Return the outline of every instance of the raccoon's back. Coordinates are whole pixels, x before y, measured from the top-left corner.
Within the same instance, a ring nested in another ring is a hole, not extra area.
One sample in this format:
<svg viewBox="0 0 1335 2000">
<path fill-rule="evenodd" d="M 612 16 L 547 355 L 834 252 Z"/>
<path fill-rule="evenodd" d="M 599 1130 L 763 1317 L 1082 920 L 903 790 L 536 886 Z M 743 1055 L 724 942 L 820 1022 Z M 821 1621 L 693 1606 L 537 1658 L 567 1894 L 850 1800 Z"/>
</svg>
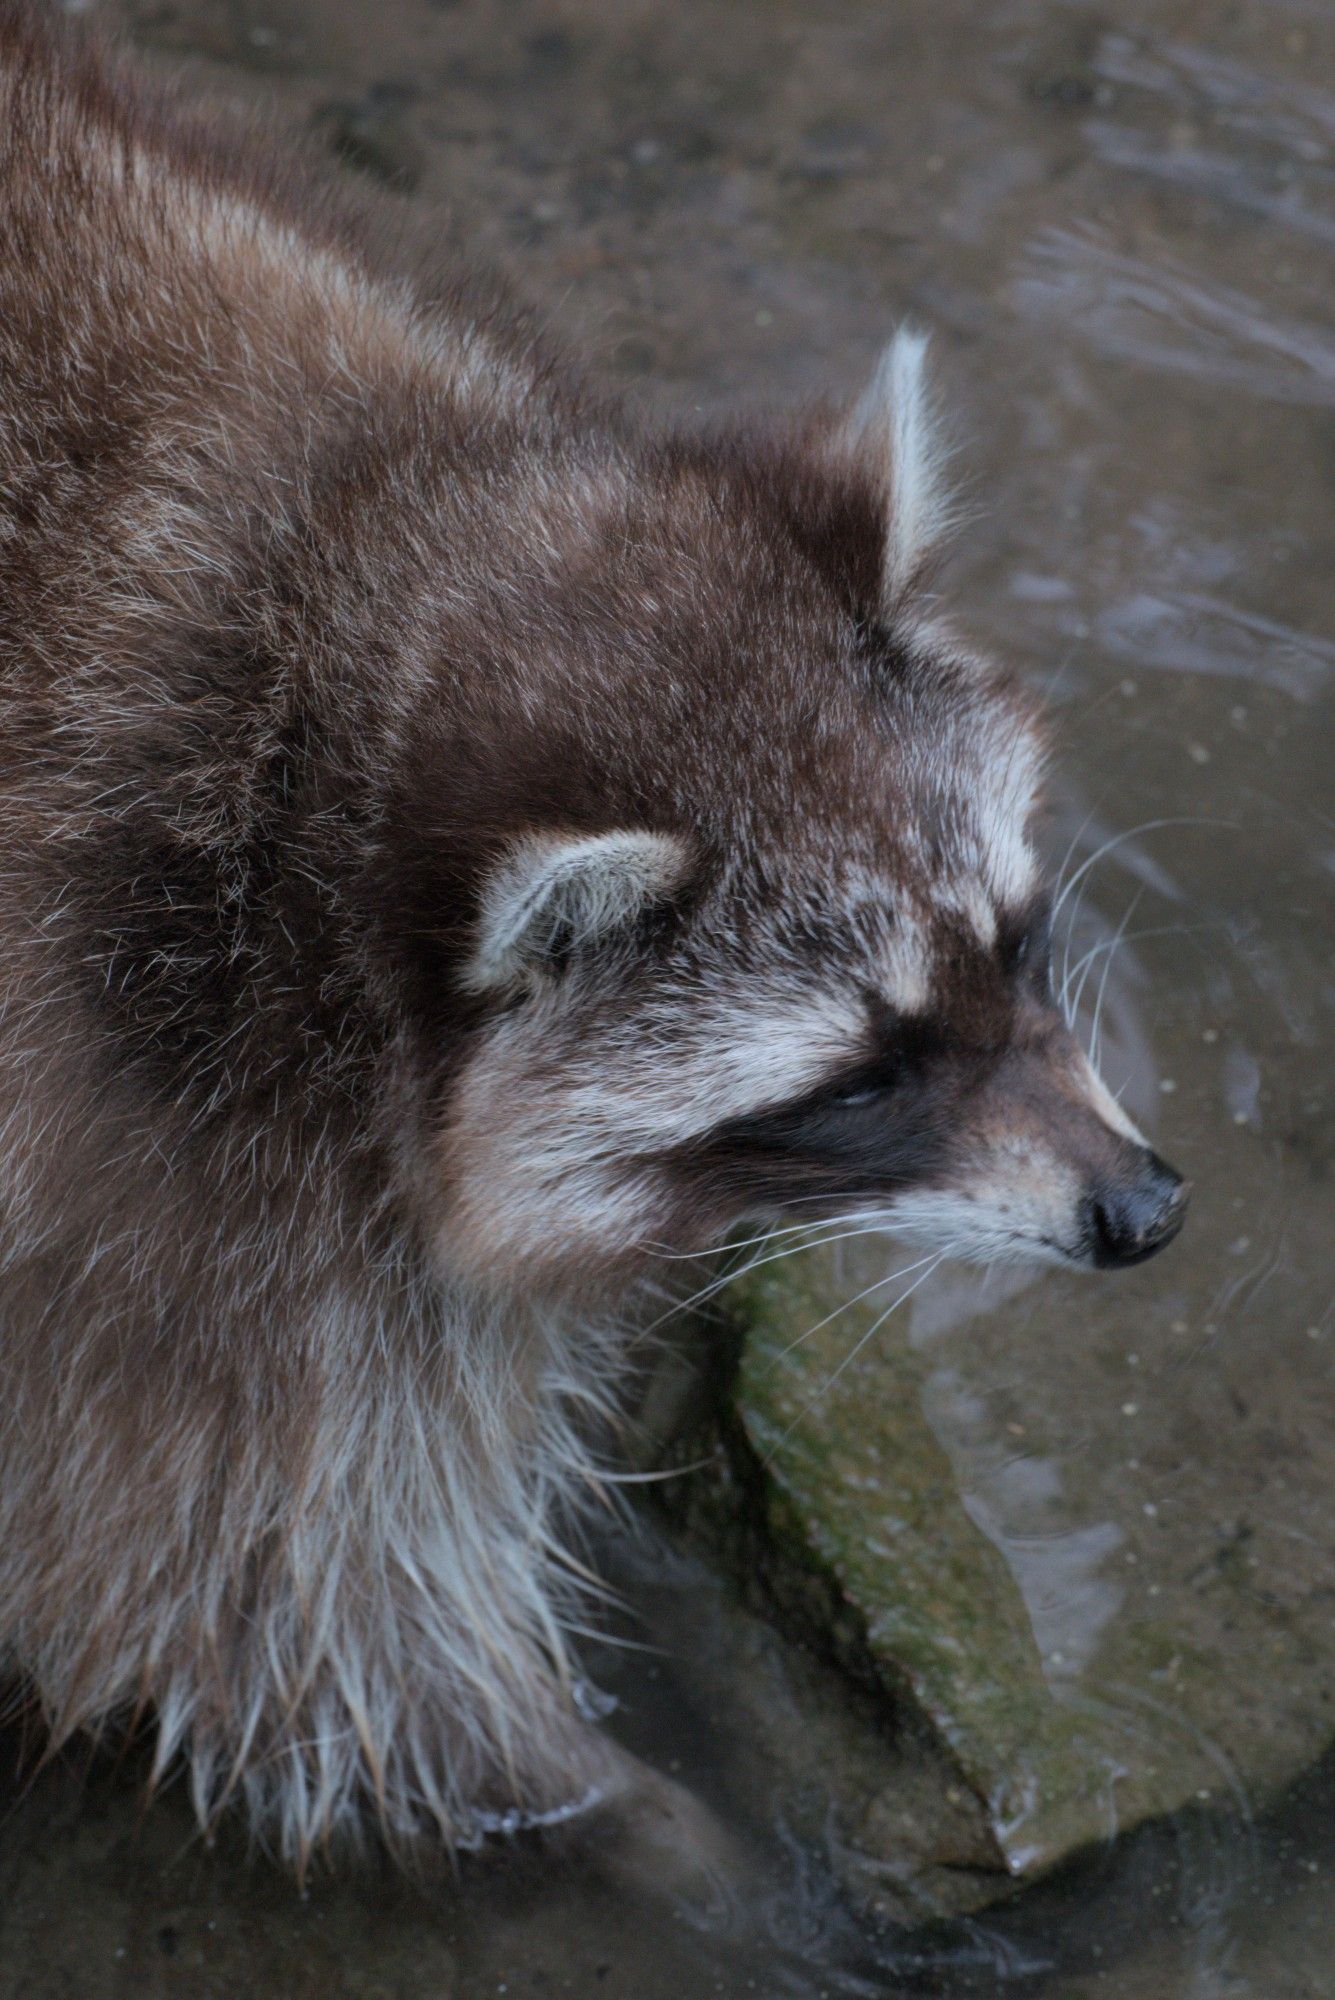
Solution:
<svg viewBox="0 0 1335 2000">
<path fill-rule="evenodd" d="M 393 431 L 421 373 L 454 352 L 450 323 L 372 275 L 349 217 L 293 162 L 144 88 L 89 43 L 26 8 L 0 4 L 0 798 L 6 833 L 0 884 L 0 1255 L 10 1262 L 79 1233 L 128 1240 L 146 1228 L 197 1234 L 235 1156 L 253 1179 L 266 1150 L 301 1169 L 298 1124 L 325 1131 L 372 1039 L 345 896 L 367 838 L 390 695 L 373 667 L 371 576 L 391 583 Z M 357 517 L 381 523 L 376 544 Z"/>
<path fill-rule="evenodd" d="M 49 643 L 53 621 L 68 659 L 84 602 L 101 624 L 146 617 L 156 602 L 187 616 L 226 562 L 241 566 L 243 528 L 296 521 L 330 469 L 366 505 L 378 487 L 411 486 L 423 433 L 438 460 L 454 434 L 472 443 L 534 403 L 540 368 L 526 328 L 486 283 L 457 272 L 433 276 L 431 291 L 377 271 L 374 239 L 395 234 L 376 209 L 363 210 L 304 158 L 236 120 L 184 105 L 119 66 L 95 41 L 27 6 L 0 0 L 0 637 L 8 686 L 16 659 Z"/>
</svg>

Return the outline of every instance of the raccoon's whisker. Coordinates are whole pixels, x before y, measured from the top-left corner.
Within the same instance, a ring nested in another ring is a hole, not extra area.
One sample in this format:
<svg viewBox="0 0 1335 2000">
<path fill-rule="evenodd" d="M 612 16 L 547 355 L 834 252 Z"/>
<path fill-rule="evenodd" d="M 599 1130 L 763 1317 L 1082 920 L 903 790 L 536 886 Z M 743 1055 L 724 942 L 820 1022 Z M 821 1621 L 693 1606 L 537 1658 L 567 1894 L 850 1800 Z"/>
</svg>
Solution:
<svg viewBox="0 0 1335 2000">
<path fill-rule="evenodd" d="M 884 1225 L 867 1219 L 857 1228 L 828 1233 L 832 1225 L 826 1225 L 827 1233 L 812 1235 L 809 1239 L 788 1245 L 769 1256 L 757 1256 L 740 1266 L 726 1269 L 698 1291 L 654 1321 L 644 1331 L 652 1333 L 667 1320 L 690 1310 L 732 1283 L 739 1282 L 756 1270 L 809 1249 L 822 1248 L 866 1234 L 876 1234 Z"/>
<path fill-rule="evenodd" d="M 1102 1012 L 1110 975 L 1119 947 L 1123 940 L 1127 925 L 1140 899 L 1141 891 L 1132 899 L 1113 939 L 1106 957 L 1096 997 L 1091 1033 L 1089 1059 L 1091 1066 L 1097 1069 L 1099 1051 L 1101 1044 Z"/>
<path fill-rule="evenodd" d="M 1067 918 L 1064 949 L 1064 962 L 1062 988 L 1063 1011 L 1073 975 L 1069 969 L 1069 962 L 1075 942 L 1080 933 L 1082 916 L 1091 877 L 1081 887 Z M 1065 1017 L 1070 1026 L 1074 1010 Z"/>
<path fill-rule="evenodd" d="M 866 1213 L 865 1209 L 855 1209 L 833 1217 L 817 1217 L 806 1222 L 767 1229 L 748 1239 L 727 1238 L 702 1250 L 684 1251 L 654 1250 L 655 1257 L 662 1261 L 698 1261 L 709 1257 L 771 1241 L 774 1237 L 833 1226 L 857 1219 Z"/>
<path fill-rule="evenodd" d="M 1069 958 L 1069 937 L 1067 958 L 1063 968 L 1063 974 L 1057 989 L 1058 1004 L 1068 1027 L 1074 1026 L 1075 1007 L 1071 1002 L 1071 988 L 1093 958 L 1108 948 L 1109 939 L 1101 936 L 1094 944 L 1087 948 L 1072 965 Z M 1072 925 L 1071 936 L 1075 934 Z"/>
<path fill-rule="evenodd" d="M 1080 970 L 1079 964 L 1074 971 L 1069 970 L 1070 955 L 1076 938 L 1079 934 L 1083 910 L 1094 879 L 1091 873 L 1082 883 L 1066 922 L 1060 1003 L 1069 1028 L 1073 1025 L 1081 994 L 1077 993 L 1075 1001 L 1069 1009 L 1065 1006 L 1071 983 Z M 1099 939 L 1100 947 L 1107 940 Z M 1080 965 L 1086 961 L 1083 954 Z"/>
<path fill-rule="evenodd" d="M 1212 920 L 1190 925 L 1173 924 L 1150 926 L 1128 934 L 1121 940 L 1122 944 L 1128 946 L 1159 937 L 1192 935 L 1198 932 L 1222 927 L 1221 920 Z M 1074 1027 L 1075 1006 L 1067 1007 L 1070 984 L 1076 980 L 1089 962 L 1099 954 L 1111 950 L 1116 942 L 1116 938 L 1102 938 L 1084 953 L 1071 969 L 1070 976 L 1059 989 L 1058 999 L 1068 1026 Z"/>
<path fill-rule="evenodd" d="M 841 1303 L 823 1318 L 807 1329 L 772 1358 L 772 1365 L 776 1366 L 805 1341 L 822 1330 L 845 1311 L 864 1300 L 887 1285 L 919 1269 L 940 1253 L 930 1253 L 921 1259 L 886 1274 Z"/>
<path fill-rule="evenodd" d="M 1054 897 L 1064 900 L 1065 877 L 1079 843 L 1087 830 L 1094 816 L 1092 811 L 1085 819 L 1072 837 L 1058 871 Z M 1065 989 L 1074 929 L 1074 916 L 1068 921 L 1064 942 L 1062 972 L 1062 989 Z M 1054 902 L 1054 921 L 1061 900 Z"/>
<path fill-rule="evenodd" d="M 599 1477 L 618 1487 L 655 1484 L 662 1483 L 706 1470 L 710 1462 L 706 1457 L 683 1464 L 645 1471 L 625 1471 L 612 1468 L 600 1468 Z"/>
<path fill-rule="evenodd" d="M 1112 937 L 1100 940 L 1099 949 L 1083 955 L 1082 961 L 1084 968 L 1070 1002 L 1068 1024 L 1073 1030 L 1086 986 L 1093 970 L 1094 962 L 1100 951 L 1108 954 L 1104 970 L 1105 976 L 1118 947 L 1124 940 L 1125 927 L 1130 911 L 1128 910 L 1120 921 Z M 1103 991 L 1104 980 L 1100 982 L 1099 993 Z"/>
<path fill-rule="evenodd" d="M 1075 871 L 1062 889 L 1053 906 L 1053 919 L 1059 914 L 1072 890 L 1104 857 L 1126 842 L 1151 832 L 1176 827 L 1208 827 L 1227 830 L 1237 830 L 1237 822 L 1205 817 L 1179 817 L 1173 816 L 1147 821 L 1114 836 L 1103 842 Z"/>
<path fill-rule="evenodd" d="M 1145 822 L 1111 836 L 1100 844 L 1071 874 L 1061 885 L 1053 901 L 1052 916 L 1054 924 L 1072 893 L 1105 856 L 1132 839 L 1180 822 L 1173 819 L 1164 818 L 1154 821 Z"/>
<path fill-rule="evenodd" d="M 1081 978 L 1081 992 L 1084 984 L 1081 976 L 1099 954 L 1111 950 L 1113 939 L 1103 938 L 1083 952 L 1058 990 L 1058 1003 L 1068 1027 L 1074 1028 L 1078 998 L 1070 1004 L 1070 985 Z M 1131 944 L 1155 935 L 1161 935 L 1171 927 L 1160 926 L 1129 934 L 1122 942 Z"/>
<path fill-rule="evenodd" d="M 704 1250 L 685 1253 L 662 1253 L 662 1261 L 702 1262 L 740 1250 L 758 1247 L 762 1250 L 780 1237 L 796 1236 L 804 1239 L 790 1247 L 795 1250 L 818 1245 L 826 1240 L 837 1241 L 842 1237 L 829 1233 L 841 1230 L 845 1224 L 883 1226 L 873 1221 L 876 1212 L 867 1206 L 833 1216 L 819 1218 L 805 1223 L 768 1230 L 752 1238 L 725 1242 Z M 762 1258 L 741 1266 L 731 1265 L 709 1284 L 706 1290 L 744 1276 L 760 1262 L 769 1261 Z M 698 1294 L 675 1309 L 682 1310 L 696 1301 Z"/>
<path fill-rule="evenodd" d="M 1086 816 L 1068 844 L 1067 849 L 1056 872 L 1055 894 L 1060 895 L 1065 885 L 1066 870 L 1070 865 L 1080 842 L 1094 817 L 1092 809 Z"/>
<path fill-rule="evenodd" d="M 644 1330 L 650 1335 L 668 1321 L 701 1305 L 730 1284 L 741 1281 L 755 1270 L 816 1246 L 820 1239 L 813 1237 L 787 1246 L 769 1256 L 757 1256 L 740 1265 L 731 1265 L 688 1297 L 672 1305 Z"/>
<path fill-rule="evenodd" d="M 873 1189 L 861 1194 L 853 1194 L 845 1197 L 861 1204 L 858 1208 L 848 1212 L 841 1218 L 822 1217 L 817 1219 L 827 1221 L 831 1220 L 848 1219 L 849 1215 L 863 1215 L 883 1201 L 885 1196 Z M 808 1194 L 779 1199 L 773 1202 L 772 1206 L 776 1209 L 786 1209 L 800 1205 L 810 1205 L 812 1197 Z"/>
<path fill-rule="evenodd" d="M 1111 938 L 1101 939 L 1099 949 L 1106 952 L 1108 965 L 1112 961 L 1118 946 L 1123 941 L 1128 920 L 1142 892 L 1138 891 L 1121 918 Z M 1071 999 L 1068 1025 L 1072 1025 L 1079 1010 L 1086 984 L 1090 976 L 1098 951 L 1091 950 L 1083 956 L 1084 969 Z M 1104 970 L 1106 976 L 1107 964 Z"/>
<path fill-rule="evenodd" d="M 870 1325 L 831 1375 L 801 1409 L 766 1455 L 764 1462 L 767 1466 L 771 1463 L 775 1452 L 787 1441 L 796 1427 L 828 1394 L 843 1373 L 896 1310 L 926 1281 L 950 1253 L 943 1250 L 933 1254 L 924 1270 Z"/>
</svg>

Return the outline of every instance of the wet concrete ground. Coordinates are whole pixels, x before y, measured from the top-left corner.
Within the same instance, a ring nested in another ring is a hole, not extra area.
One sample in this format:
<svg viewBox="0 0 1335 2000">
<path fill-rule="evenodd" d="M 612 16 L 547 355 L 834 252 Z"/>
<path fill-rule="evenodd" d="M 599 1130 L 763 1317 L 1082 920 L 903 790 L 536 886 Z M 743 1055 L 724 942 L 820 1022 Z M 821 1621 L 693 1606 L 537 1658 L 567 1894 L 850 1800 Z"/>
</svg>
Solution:
<svg viewBox="0 0 1335 2000">
<path fill-rule="evenodd" d="M 833 1869 L 777 1826 L 734 1907 L 663 1900 L 587 1872 L 524 1865 L 425 1889 L 379 1876 L 317 1885 L 305 1902 L 261 1864 L 195 1847 L 180 1800 L 139 1813 L 130 1775 L 47 1773 L 13 1803 L 0 1834 L 0 2000 L 266 2000 L 564 1993 L 642 2000 L 681 1996 L 1037 1992 L 1053 2000 L 1327 2000 L 1335 1991 L 1335 1777 L 1291 1772 L 1320 1742 L 1334 1654 L 1331 987 L 1335 468 L 1335 24 L 1325 0 L 997 0 L 603 3 L 592 0 L 106 0 L 154 59 L 186 59 L 206 86 L 255 102 L 402 194 L 406 220 L 506 264 L 595 370 L 669 413 L 855 386 L 902 315 L 932 326 L 971 516 L 942 587 L 975 637 L 1021 661 L 1055 703 L 1066 778 L 1057 842 L 1081 855 L 1142 824 L 1090 874 L 1075 960 L 1126 926 L 1104 997 L 1107 1070 L 1198 1184 L 1191 1230 L 1171 1256 L 1104 1290 L 1048 1278 L 1000 1301 L 940 1280 L 884 1338 L 912 1339 L 923 1362 L 922 1409 L 970 1517 L 1008 1566 L 1039 1650 L 1120 1714 L 1152 1701 L 1224 1759 L 1216 1795 L 999 1914 L 927 1945 L 869 1934 L 844 1909 Z M 689 1658 L 703 1588 L 685 1580 L 653 1595 L 664 1655 L 611 1668 L 628 1732 L 728 1812 L 722 1724 Z M 1203 1649 L 1237 1664 L 1213 1729 L 1192 1710 L 1187 1682 Z M 1238 1630 L 1220 1628 L 1216 1573 L 1247 1608 Z M 1140 1686 L 1133 1639 L 1149 1627 L 1163 1651 Z"/>
</svg>

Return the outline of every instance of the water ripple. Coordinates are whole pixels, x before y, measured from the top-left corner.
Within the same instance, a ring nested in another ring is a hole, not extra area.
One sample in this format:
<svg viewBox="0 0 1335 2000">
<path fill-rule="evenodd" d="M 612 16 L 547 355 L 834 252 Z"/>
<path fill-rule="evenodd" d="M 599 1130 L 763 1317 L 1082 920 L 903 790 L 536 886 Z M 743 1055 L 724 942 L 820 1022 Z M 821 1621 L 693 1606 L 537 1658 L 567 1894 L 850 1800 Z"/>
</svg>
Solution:
<svg viewBox="0 0 1335 2000">
<path fill-rule="evenodd" d="M 1023 311 L 1071 324 L 1104 353 L 1143 365 L 1232 386 L 1271 400 L 1323 407 L 1335 406 L 1335 339 L 1324 329 L 1301 320 L 1268 313 L 1247 293 L 1202 277 L 1168 254 L 1154 261 L 1115 248 L 1099 230 L 1087 227 L 1046 229 L 1030 244 L 1023 272 L 1013 283 L 1012 296 Z"/>
</svg>

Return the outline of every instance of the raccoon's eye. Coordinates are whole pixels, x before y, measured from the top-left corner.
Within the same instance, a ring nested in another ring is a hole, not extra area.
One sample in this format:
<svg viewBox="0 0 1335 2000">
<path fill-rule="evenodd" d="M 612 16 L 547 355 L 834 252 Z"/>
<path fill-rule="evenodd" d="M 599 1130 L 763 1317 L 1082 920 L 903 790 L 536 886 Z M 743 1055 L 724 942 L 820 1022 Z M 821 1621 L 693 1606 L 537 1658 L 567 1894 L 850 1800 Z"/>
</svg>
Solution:
<svg viewBox="0 0 1335 2000">
<path fill-rule="evenodd" d="M 1008 936 L 1003 935 L 1001 947 L 1004 966 L 1009 975 L 1022 977 L 1041 993 L 1046 993 L 1050 984 L 1052 929 L 1052 912 L 1050 904 L 1045 903 L 1036 911 L 1030 913 L 1027 920 L 1013 929 Z"/>
<path fill-rule="evenodd" d="M 874 1102 L 887 1094 L 891 1086 L 887 1084 L 865 1086 L 841 1092 L 835 1095 L 831 1101 L 840 1108 L 857 1108 Z"/>
<path fill-rule="evenodd" d="M 901 1065 L 897 1060 L 883 1059 L 859 1075 L 848 1079 L 831 1093 L 827 1101 L 841 1109 L 857 1108 L 877 1102 L 889 1095 L 900 1079 Z"/>
</svg>

